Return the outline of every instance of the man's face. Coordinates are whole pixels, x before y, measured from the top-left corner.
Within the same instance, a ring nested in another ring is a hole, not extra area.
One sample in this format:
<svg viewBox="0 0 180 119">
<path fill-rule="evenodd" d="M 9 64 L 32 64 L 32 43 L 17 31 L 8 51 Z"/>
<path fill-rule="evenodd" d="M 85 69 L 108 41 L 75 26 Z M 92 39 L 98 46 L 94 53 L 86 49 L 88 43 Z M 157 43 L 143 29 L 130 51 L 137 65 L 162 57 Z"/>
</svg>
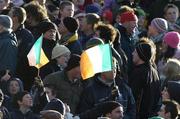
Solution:
<svg viewBox="0 0 180 119">
<path fill-rule="evenodd" d="M 45 32 L 44 37 L 46 39 L 51 40 L 55 40 L 56 38 L 56 30 L 54 29 L 49 29 L 49 30 Z"/>
<path fill-rule="evenodd" d="M 74 79 L 80 79 L 81 77 L 80 66 L 78 66 L 72 69 L 73 71 L 73 75 Z"/>
<path fill-rule="evenodd" d="M 73 17 L 74 15 L 74 5 L 70 5 L 66 6 L 61 10 L 60 11 L 61 16 L 62 18 L 69 17 Z"/>
<path fill-rule="evenodd" d="M 52 94 L 52 89 L 51 89 L 47 87 L 45 87 L 45 91 L 49 98 L 49 100 L 51 100 L 55 98 L 57 96 Z"/>
<path fill-rule="evenodd" d="M 62 66 L 64 69 L 66 67 L 68 62 L 70 58 L 70 53 L 66 53 L 56 58 L 57 62 L 57 64 Z"/>
<path fill-rule="evenodd" d="M 123 23 L 129 35 L 130 33 L 130 35 L 134 34 L 137 27 L 137 22 L 139 21 L 131 21 Z"/>
<path fill-rule="evenodd" d="M 113 110 L 112 111 L 109 115 L 109 118 L 114 119 L 123 119 L 123 107 L 119 106 L 121 107 L 118 107 Z"/>
</svg>

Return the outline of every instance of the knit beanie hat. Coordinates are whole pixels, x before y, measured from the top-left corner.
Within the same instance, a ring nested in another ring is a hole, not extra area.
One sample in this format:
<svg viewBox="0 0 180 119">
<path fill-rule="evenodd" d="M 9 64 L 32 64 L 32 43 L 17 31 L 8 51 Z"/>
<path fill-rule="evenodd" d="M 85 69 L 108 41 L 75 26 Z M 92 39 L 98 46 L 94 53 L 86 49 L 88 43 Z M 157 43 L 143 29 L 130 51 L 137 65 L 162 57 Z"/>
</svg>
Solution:
<svg viewBox="0 0 180 119">
<path fill-rule="evenodd" d="M 152 26 L 157 29 L 159 33 L 162 33 L 167 31 L 168 29 L 168 24 L 166 20 L 162 18 L 154 18 L 151 22 L 151 26 Z"/>
<path fill-rule="evenodd" d="M 57 27 L 53 22 L 43 21 L 45 22 L 41 22 L 38 26 L 38 32 L 41 34 L 46 32 L 51 29 L 56 29 Z"/>
<path fill-rule="evenodd" d="M 171 99 L 177 101 L 179 104 L 180 102 L 180 90 L 179 92 L 180 88 L 180 81 L 168 81 L 168 87 L 167 85 L 168 92 L 170 96 Z"/>
<path fill-rule="evenodd" d="M 11 29 L 13 25 L 12 19 L 8 16 L 6 15 L 0 15 L 0 25 L 1 25 L 6 28 L 9 29 Z"/>
<path fill-rule="evenodd" d="M 118 107 L 123 105 L 121 105 L 121 104 L 115 101 L 105 101 L 107 102 L 102 102 L 96 105 L 94 106 L 96 107 L 94 107 L 90 110 L 84 112 L 79 115 L 80 118 L 85 119 L 89 119 L 87 118 L 92 119 L 97 119 L 97 117 L 99 117 L 108 113 L 113 112 L 111 111 Z"/>
<path fill-rule="evenodd" d="M 135 12 L 138 17 L 141 16 L 146 16 L 146 14 L 144 10 L 140 8 L 136 8 L 135 11 Z"/>
<path fill-rule="evenodd" d="M 118 107 L 123 105 L 121 105 L 121 104 L 115 101 L 106 101 L 108 102 L 104 102 L 101 104 L 98 105 L 101 106 L 103 116 L 104 115 L 108 113 L 113 112 L 111 111 Z"/>
<path fill-rule="evenodd" d="M 136 15 L 135 16 L 134 12 L 128 12 L 130 11 L 126 12 L 125 12 L 120 15 L 120 22 L 122 23 L 132 21 L 138 21 L 138 19 Z"/>
<path fill-rule="evenodd" d="M 148 62 L 151 60 L 153 52 L 152 54 L 152 48 L 150 44 L 146 43 L 139 43 L 136 48 L 136 50 L 138 54 L 138 55 L 143 61 Z"/>
<path fill-rule="evenodd" d="M 73 33 L 77 32 L 77 31 L 79 28 L 79 23 L 75 18 L 71 17 L 65 17 L 63 20 L 64 27 L 65 26 L 68 30 L 69 32 Z"/>
<path fill-rule="evenodd" d="M 63 115 L 65 114 L 65 106 L 63 102 L 57 98 L 53 99 L 49 102 L 47 103 L 43 110 L 55 110 L 59 112 Z"/>
<path fill-rule="evenodd" d="M 72 54 L 69 60 L 66 68 L 64 69 L 68 71 L 78 66 L 80 66 L 80 56 L 76 54 Z"/>
<path fill-rule="evenodd" d="M 52 55 L 51 59 L 54 59 L 66 53 L 70 53 L 70 51 L 66 46 L 57 44 L 53 49 L 52 51 Z"/>
<path fill-rule="evenodd" d="M 177 48 L 180 47 L 180 34 L 178 32 L 172 31 L 167 33 L 166 33 L 164 37 L 163 36 L 163 41 L 169 46 L 173 48 Z"/>
</svg>

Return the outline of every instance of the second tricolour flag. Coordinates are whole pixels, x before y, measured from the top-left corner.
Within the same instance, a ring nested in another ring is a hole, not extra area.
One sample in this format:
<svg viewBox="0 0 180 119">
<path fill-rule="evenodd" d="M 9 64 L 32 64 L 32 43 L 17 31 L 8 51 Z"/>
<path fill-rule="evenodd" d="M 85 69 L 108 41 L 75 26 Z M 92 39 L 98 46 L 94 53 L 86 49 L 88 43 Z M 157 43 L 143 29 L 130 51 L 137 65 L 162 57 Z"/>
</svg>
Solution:
<svg viewBox="0 0 180 119">
<path fill-rule="evenodd" d="M 82 78 L 85 79 L 89 78 L 93 76 L 97 73 L 108 71 L 111 71 L 112 69 L 112 56 L 111 49 L 109 44 L 105 44 L 103 45 L 99 45 L 91 48 L 83 52 L 81 56 L 80 66 Z"/>
</svg>

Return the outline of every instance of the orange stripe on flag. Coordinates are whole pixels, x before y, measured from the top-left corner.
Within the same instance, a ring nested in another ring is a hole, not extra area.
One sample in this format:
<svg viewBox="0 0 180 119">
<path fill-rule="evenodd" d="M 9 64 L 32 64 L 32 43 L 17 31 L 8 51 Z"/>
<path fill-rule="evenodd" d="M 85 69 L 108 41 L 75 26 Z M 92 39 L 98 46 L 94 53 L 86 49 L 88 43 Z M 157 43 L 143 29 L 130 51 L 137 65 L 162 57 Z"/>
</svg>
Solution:
<svg viewBox="0 0 180 119">
<path fill-rule="evenodd" d="M 94 71 L 93 66 L 89 58 L 89 57 L 85 51 L 84 54 L 83 52 L 81 56 L 80 67 L 81 71 L 81 75 L 84 81 L 85 80 L 87 79 L 88 76 L 88 78 L 94 76 L 95 72 Z"/>
</svg>

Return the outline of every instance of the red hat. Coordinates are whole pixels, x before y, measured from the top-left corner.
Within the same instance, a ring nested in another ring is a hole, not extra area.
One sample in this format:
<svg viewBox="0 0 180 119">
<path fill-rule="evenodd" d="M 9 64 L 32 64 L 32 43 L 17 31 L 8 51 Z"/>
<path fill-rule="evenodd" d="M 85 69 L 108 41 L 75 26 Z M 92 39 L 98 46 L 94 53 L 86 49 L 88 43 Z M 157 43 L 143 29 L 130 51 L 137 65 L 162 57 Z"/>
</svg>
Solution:
<svg viewBox="0 0 180 119">
<path fill-rule="evenodd" d="M 102 17 L 111 23 L 113 22 L 113 16 L 112 12 L 108 9 L 104 11 L 102 15 Z"/>
<path fill-rule="evenodd" d="M 120 15 L 120 22 L 122 23 L 132 21 L 138 21 L 138 19 L 136 15 L 135 16 L 134 12 L 128 12 L 130 11 L 126 12 L 125 12 Z"/>
<path fill-rule="evenodd" d="M 172 31 L 167 33 L 166 33 L 163 39 L 166 44 L 173 48 L 177 48 L 180 47 L 180 34 L 178 32 Z"/>
</svg>

